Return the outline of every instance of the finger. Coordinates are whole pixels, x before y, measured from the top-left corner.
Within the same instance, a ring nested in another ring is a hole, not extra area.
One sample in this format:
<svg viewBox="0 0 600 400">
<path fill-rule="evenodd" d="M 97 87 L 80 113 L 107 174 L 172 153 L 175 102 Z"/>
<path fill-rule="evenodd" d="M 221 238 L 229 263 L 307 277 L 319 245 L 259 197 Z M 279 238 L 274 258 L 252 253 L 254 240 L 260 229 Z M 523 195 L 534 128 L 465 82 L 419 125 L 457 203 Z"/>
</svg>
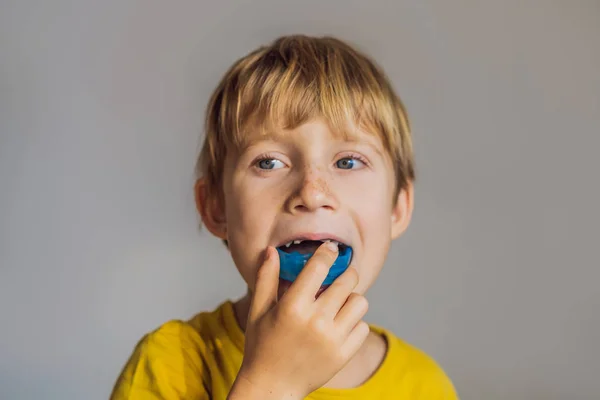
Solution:
<svg viewBox="0 0 600 400">
<path fill-rule="evenodd" d="M 327 276 L 329 270 L 335 261 L 338 255 L 338 245 L 332 242 L 327 242 L 319 246 L 288 290 L 285 297 L 290 298 L 308 299 L 311 303 L 315 301 L 316 294 Z"/>
<path fill-rule="evenodd" d="M 265 260 L 259 268 L 257 272 L 254 290 L 249 311 L 249 321 L 255 321 L 274 306 L 276 302 L 279 279 L 279 256 L 276 250 L 272 247 L 267 247 Z"/>
<path fill-rule="evenodd" d="M 317 301 L 317 306 L 324 313 L 334 318 L 340 310 L 358 283 L 358 274 L 355 268 L 351 266 L 330 285 L 320 296 Z"/>
<path fill-rule="evenodd" d="M 348 336 L 341 349 L 343 356 L 348 359 L 355 355 L 366 340 L 370 332 L 370 328 L 368 324 L 363 321 L 359 321 L 352 330 Z"/>
<path fill-rule="evenodd" d="M 350 295 L 334 319 L 334 324 L 343 332 L 351 332 L 359 321 L 364 317 L 368 310 L 368 302 L 365 297 L 356 293 L 351 293 Z"/>
</svg>

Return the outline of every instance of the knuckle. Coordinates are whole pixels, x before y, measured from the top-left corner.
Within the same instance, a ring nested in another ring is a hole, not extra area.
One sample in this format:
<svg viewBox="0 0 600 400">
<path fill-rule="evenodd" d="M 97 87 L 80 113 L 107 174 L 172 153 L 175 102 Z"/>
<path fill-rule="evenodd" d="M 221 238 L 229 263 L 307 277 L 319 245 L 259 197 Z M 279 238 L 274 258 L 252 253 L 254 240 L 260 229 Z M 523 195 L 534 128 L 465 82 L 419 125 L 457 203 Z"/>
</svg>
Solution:
<svg viewBox="0 0 600 400">
<path fill-rule="evenodd" d="M 364 337 L 368 335 L 370 331 L 370 328 L 367 322 L 361 320 L 357 325 L 356 329 L 357 329 L 361 336 Z"/>
<path fill-rule="evenodd" d="M 351 299 L 354 304 L 355 307 L 360 310 L 365 312 L 368 310 L 369 304 L 367 298 L 359 294 L 353 293 Z"/>
<path fill-rule="evenodd" d="M 314 332 L 320 335 L 327 335 L 330 330 L 327 323 L 326 319 L 320 316 L 311 319 L 310 324 L 310 329 Z"/>
<path fill-rule="evenodd" d="M 288 319 L 296 321 L 300 320 L 304 315 L 301 304 L 292 300 L 291 302 L 280 302 L 281 307 L 278 308 L 278 317 L 282 319 Z"/>
<path fill-rule="evenodd" d="M 318 257 L 316 258 L 315 258 L 312 264 L 312 268 L 316 274 L 322 275 L 327 273 L 329 270 L 331 264 L 328 264 L 328 260 L 321 258 L 323 257 Z"/>
</svg>

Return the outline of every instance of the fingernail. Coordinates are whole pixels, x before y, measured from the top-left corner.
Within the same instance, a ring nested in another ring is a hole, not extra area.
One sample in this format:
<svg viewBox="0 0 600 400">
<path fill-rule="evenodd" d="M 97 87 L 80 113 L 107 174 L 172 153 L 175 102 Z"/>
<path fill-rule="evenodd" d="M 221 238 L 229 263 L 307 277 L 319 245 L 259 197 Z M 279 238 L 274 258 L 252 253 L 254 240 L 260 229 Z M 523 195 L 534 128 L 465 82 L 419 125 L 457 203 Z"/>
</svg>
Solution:
<svg viewBox="0 0 600 400">
<path fill-rule="evenodd" d="M 329 250 L 333 252 L 337 252 L 338 250 L 338 244 L 330 241 L 331 242 L 326 242 L 326 245 Z"/>
</svg>

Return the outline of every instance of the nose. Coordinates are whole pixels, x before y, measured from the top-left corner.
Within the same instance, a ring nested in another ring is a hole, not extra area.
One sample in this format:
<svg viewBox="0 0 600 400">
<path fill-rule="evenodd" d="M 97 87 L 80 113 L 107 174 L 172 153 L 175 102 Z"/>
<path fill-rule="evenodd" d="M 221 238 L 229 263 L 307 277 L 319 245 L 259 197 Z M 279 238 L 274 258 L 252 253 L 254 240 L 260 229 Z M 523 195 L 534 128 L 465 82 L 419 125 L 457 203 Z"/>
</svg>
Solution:
<svg viewBox="0 0 600 400">
<path fill-rule="evenodd" d="M 295 192 L 291 197 L 289 203 L 289 208 L 291 213 L 308 212 L 313 212 L 320 209 L 333 210 L 338 207 L 338 202 L 336 197 L 330 187 L 329 179 L 323 174 L 316 171 L 308 171 L 303 176 Z"/>
</svg>

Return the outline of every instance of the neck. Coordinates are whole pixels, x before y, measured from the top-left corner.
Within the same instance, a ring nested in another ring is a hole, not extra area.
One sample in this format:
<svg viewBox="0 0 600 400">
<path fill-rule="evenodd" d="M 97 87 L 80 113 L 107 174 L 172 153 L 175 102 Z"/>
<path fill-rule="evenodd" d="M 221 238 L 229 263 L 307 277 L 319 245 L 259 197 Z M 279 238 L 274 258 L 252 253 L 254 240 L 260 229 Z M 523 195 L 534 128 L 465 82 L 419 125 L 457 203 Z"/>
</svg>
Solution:
<svg viewBox="0 0 600 400">
<path fill-rule="evenodd" d="M 248 292 L 240 299 L 236 301 L 233 305 L 235 316 L 238 324 L 244 333 L 247 325 L 247 319 L 249 312 L 251 299 L 251 295 L 249 289 Z"/>
</svg>

